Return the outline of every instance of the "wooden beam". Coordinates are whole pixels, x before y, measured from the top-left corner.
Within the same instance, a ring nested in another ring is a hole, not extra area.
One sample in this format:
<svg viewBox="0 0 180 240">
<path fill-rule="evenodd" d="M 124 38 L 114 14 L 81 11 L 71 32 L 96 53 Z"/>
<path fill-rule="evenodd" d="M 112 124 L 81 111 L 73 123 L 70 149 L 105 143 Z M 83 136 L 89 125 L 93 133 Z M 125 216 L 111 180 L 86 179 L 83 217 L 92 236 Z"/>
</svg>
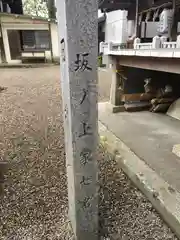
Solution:
<svg viewBox="0 0 180 240">
<path fill-rule="evenodd" d="M 132 4 L 132 2 L 130 1 L 126 1 L 124 0 L 123 2 L 119 2 L 113 1 L 115 2 L 111 2 L 104 0 L 105 1 L 101 0 L 100 0 L 98 4 L 99 4 L 99 8 L 104 9 L 128 9 Z"/>
<path fill-rule="evenodd" d="M 151 57 L 129 56 L 120 56 L 122 57 L 117 56 L 119 64 L 122 66 L 124 66 L 136 68 L 145 69 L 149 70 L 166 72 L 180 74 L 180 59 L 174 58 L 176 59 L 170 58 L 155 58 Z"/>
<path fill-rule="evenodd" d="M 140 14 L 145 13 L 150 11 L 154 11 L 161 8 L 171 7 L 172 6 L 172 2 L 167 2 L 169 3 L 165 3 L 161 5 L 154 7 L 149 8 L 138 13 Z"/>
</svg>

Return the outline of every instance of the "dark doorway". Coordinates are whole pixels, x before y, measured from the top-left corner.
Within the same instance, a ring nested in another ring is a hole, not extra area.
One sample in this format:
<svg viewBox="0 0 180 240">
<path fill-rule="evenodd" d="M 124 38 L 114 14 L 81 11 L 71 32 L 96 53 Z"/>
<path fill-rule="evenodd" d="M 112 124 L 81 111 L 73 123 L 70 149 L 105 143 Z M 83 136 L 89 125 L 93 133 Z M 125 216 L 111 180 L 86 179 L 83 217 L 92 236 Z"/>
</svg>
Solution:
<svg viewBox="0 0 180 240">
<path fill-rule="evenodd" d="M 12 60 L 16 60 L 21 59 L 21 49 L 20 36 L 20 32 L 17 30 L 9 30 L 7 31 L 8 35 L 9 45 L 11 58 Z"/>
<path fill-rule="evenodd" d="M 2 60 L 2 62 L 5 62 L 6 61 L 4 49 L 3 39 L 4 38 L 0 37 L 0 56 Z"/>
</svg>

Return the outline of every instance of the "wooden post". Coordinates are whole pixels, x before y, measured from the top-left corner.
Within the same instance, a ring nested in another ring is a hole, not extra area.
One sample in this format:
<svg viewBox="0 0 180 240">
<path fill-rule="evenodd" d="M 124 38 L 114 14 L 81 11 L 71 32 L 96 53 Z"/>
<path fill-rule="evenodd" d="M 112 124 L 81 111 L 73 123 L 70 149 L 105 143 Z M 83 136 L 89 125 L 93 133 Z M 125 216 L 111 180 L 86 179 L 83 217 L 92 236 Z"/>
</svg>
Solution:
<svg viewBox="0 0 180 240">
<path fill-rule="evenodd" d="M 177 35 L 178 19 L 177 8 L 176 4 L 176 0 L 173 0 L 172 3 L 173 15 L 173 19 L 171 29 L 171 35 L 170 37 L 171 41 L 176 41 Z"/>
<path fill-rule="evenodd" d="M 49 19 L 56 19 L 56 13 L 55 4 L 54 0 L 48 0 L 47 3 L 48 15 Z"/>
<path fill-rule="evenodd" d="M 98 239 L 98 210 L 97 163 L 96 154 L 98 143 L 98 134 L 97 127 L 98 123 L 97 104 L 97 65 L 98 43 L 98 5 L 97 0 L 57 0 L 57 13 L 59 32 L 61 82 L 64 111 L 64 120 L 65 138 L 68 182 L 69 214 L 75 234 L 77 240 L 94 240 Z"/>
<path fill-rule="evenodd" d="M 136 0 L 136 11 L 135 26 L 135 36 L 138 37 L 139 37 L 139 0 Z"/>
</svg>

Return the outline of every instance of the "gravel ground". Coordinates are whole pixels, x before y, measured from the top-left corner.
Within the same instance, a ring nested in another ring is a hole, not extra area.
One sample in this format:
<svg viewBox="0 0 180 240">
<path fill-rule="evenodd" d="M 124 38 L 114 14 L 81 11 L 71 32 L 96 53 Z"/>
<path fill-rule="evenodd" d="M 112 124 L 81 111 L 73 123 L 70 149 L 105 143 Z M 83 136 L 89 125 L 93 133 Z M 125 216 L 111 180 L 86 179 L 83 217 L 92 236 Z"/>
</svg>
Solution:
<svg viewBox="0 0 180 240">
<path fill-rule="evenodd" d="M 0 240 L 64 240 L 73 239 L 73 235 L 67 215 L 67 197 L 63 127 L 61 108 L 61 99 L 59 85 L 59 67 L 48 67 L 50 68 L 22 69 L 0 69 L 0 86 L 8 88 L 0 93 L 0 159 L 9 162 L 9 169 L 5 178 L 4 193 L 0 199 Z M 160 218 L 152 206 L 145 198 L 131 183 L 121 171 L 119 171 L 114 160 L 109 157 L 105 150 L 100 149 L 98 162 L 100 167 L 100 203 L 99 207 L 100 223 L 100 239 L 139 240 L 163 239 L 166 240 L 170 239 L 175 240 L 176 238 L 171 231 Z M 104 77 L 100 83 L 100 100 L 107 100 L 109 88 L 104 83 Z"/>
<path fill-rule="evenodd" d="M 101 149 L 100 154 L 99 162 L 100 172 L 100 202 L 99 206 L 100 216 L 100 235 L 107 237 L 104 239 L 113 240 L 177 240 L 177 239 L 170 229 L 167 226 L 160 217 L 149 201 L 145 197 L 131 182 L 122 171 L 118 169 L 116 161 L 108 155 L 108 153 L 103 149 Z"/>
</svg>

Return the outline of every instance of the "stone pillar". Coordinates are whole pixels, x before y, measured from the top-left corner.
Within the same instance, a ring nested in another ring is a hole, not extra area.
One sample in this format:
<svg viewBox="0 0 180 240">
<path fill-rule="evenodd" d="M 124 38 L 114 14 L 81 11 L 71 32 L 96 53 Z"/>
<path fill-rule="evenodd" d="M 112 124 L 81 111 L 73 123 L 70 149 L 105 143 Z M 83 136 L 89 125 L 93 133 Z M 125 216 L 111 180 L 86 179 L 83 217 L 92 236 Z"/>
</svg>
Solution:
<svg viewBox="0 0 180 240">
<path fill-rule="evenodd" d="M 110 62 L 111 61 L 110 65 L 110 69 L 112 78 L 111 81 L 110 98 L 110 102 L 113 106 L 117 106 L 120 105 L 120 96 L 121 92 L 119 88 L 120 84 L 119 83 L 119 78 L 118 73 L 117 71 L 119 70 L 117 61 L 116 57 L 111 56 Z"/>
<path fill-rule="evenodd" d="M 153 49 L 157 49 L 160 48 L 161 44 L 161 38 L 159 36 L 155 36 L 153 39 L 152 43 L 152 47 Z"/>
<path fill-rule="evenodd" d="M 165 36 L 161 36 L 160 41 L 161 39 L 161 46 L 163 49 L 163 45 L 166 41 L 167 43 L 167 37 Z"/>
<path fill-rule="evenodd" d="M 98 210 L 97 163 L 96 155 L 98 143 L 98 134 L 97 127 L 98 123 L 97 104 L 97 77 L 98 33 L 98 5 L 97 0 L 63 0 L 56 1 L 57 7 L 57 13 L 59 33 L 61 82 L 64 110 L 64 121 L 65 137 L 68 184 L 69 210 L 69 214 L 75 234 L 77 240 L 94 240 L 98 239 Z"/>
<path fill-rule="evenodd" d="M 180 48 L 180 35 L 178 35 L 177 38 L 177 43 L 176 48 Z"/>
<path fill-rule="evenodd" d="M 100 53 L 104 53 L 104 42 L 100 42 L 99 47 L 99 51 Z"/>
<path fill-rule="evenodd" d="M 10 63 L 11 59 L 10 50 L 8 38 L 7 30 L 3 27 L 2 28 L 2 35 L 4 47 L 5 53 L 5 62 Z"/>
<path fill-rule="evenodd" d="M 142 43 L 141 42 L 140 38 L 135 38 L 134 43 L 134 49 L 138 49 L 140 48 L 136 45 L 138 44 Z"/>
</svg>

